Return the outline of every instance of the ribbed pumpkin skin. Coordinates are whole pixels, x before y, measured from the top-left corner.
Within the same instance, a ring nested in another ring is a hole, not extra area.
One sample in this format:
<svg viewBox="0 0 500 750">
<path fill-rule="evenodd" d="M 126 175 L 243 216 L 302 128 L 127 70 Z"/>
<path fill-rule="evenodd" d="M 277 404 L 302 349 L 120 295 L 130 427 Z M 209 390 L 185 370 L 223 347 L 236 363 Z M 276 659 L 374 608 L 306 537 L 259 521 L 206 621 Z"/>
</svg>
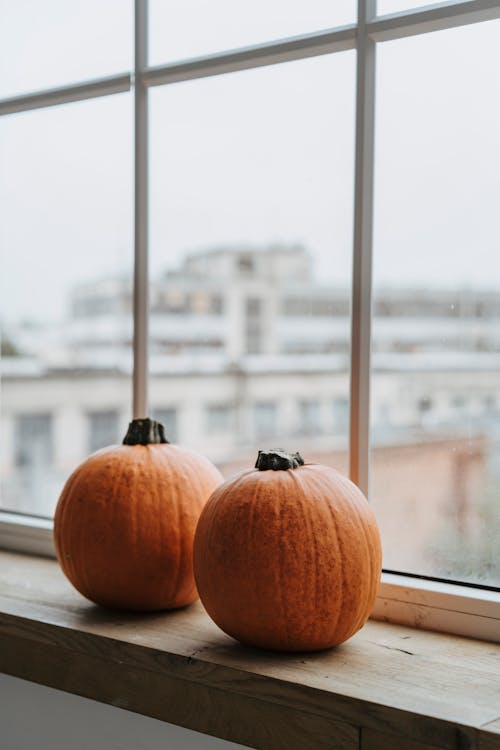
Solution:
<svg viewBox="0 0 500 750">
<path fill-rule="evenodd" d="M 126 610 L 149 611 L 183 607 L 198 598 L 193 573 L 192 547 L 196 525 L 202 509 L 211 493 L 222 481 L 222 475 L 206 458 L 180 446 L 169 444 L 111 446 L 95 453 L 77 468 L 67 481 L 57 505 L 54 522 L 54 538 L 59 562 L 65 574 L 78 591 L 89 599 L 104 606 Z"/>
<path fill-rule="evenodd" d="M 195 576 L 201 600 L 212 619 L 228 634 L 245 644 L 276 650 L 293 651 L 319 650 L 342 643 L 360 629 L 366 621 L 374 604 L 381 572 L 381 544 L 376 520 L 365 497 L 355 485 L 330 467 L 308 464 L 292 470 L 265 471 L 248 470 L 216 489 L 202 512 L 195 537 L 194 552 Z"/>
</svg>

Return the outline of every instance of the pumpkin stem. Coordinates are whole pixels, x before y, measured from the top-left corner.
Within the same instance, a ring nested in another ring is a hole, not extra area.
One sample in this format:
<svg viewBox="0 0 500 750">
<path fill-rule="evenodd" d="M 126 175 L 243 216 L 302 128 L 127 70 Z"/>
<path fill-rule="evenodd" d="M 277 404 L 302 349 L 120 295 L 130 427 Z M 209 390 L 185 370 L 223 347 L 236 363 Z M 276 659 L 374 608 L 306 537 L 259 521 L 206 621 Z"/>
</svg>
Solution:
<svg viewBox="0 0 500 750">
<path fill-rule="evenodd" d="M 143 445 L 169 443 L 165 436 L 165 432 L 164 427 L 161 423 L 146 417 L 145 419 L 135 419 L 130 422 L 127 433 L 123 441 L 123 445 Z"/>
<path fill-rule="evenodd" d="M 294 469 L 304 464 L 304 460 L 298 451 L 292 455 L 281 450 L 259 451 L 255 467 L 261 471 L 270 470 L 281 470 Z"/>
</svg>

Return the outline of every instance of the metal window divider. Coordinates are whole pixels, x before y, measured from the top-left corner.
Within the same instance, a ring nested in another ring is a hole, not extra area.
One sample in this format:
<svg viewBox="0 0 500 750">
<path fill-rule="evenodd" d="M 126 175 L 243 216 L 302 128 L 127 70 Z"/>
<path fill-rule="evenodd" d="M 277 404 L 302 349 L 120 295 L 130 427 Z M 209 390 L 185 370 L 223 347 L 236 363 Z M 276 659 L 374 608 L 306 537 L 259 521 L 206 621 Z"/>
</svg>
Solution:
<svg viewBox="0 0 500 750">
<path fill-rule="evenodd" d="M 375 43 L 367 34 L 367 24 L 374 17 L 376 0 L 358 0 L 357 69 L 356 78 L 356 129 L 355 152 L 354 213 L 352 274 L 351 349 L 350 388 L 350 432 L 349 447 L 350 477 L 368 497 L 369 491 L 370 439 L 370 366 L 371 344 L 371 316 L 373 221 L 374 130 L 375 104 Z"/>
<path fill-rule="evenodd" d="M 134 270 L 133 305 L 133 419 L 148 417 L 148 360 L 149 326 L 149 277 L 148 273 L 149 249 L 148 244 L 149 234 L 148 228 L 149 205 L 148 175 L 149 171 L 148 90 L 142 77 L 148 63 L 148 0 L 135 0 L 134 6 L 135 10 L 134 45 L 135 52 L 133 93 L 134 97 Z"/>
</svg>

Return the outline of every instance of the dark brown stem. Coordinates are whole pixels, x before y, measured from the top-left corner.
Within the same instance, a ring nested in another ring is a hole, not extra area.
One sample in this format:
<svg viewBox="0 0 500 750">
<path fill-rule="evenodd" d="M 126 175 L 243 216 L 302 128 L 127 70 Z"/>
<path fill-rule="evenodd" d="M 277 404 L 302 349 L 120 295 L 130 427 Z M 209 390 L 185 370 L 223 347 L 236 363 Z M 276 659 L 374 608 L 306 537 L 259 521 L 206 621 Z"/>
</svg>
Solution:
<svg viewBox="0 0 500 750">
<path fill-rule="evenodd" d="M 134 419 L 129 425 L 127 433 L 123 441 L 123 445 L 135 445 L 164 444 L 169 442 L 165 436 L 164 426 L 157 421 L 147 418 L 143 419 Z"/>
<path fill-rule="evenodd" d="M 270 470 L 282 470 L 295 469 L 299 466 L 304 465 L 304 461 L 299 452 L 291 454 L 278 450 L 271 450 L 269 451 L 259 451 L 255 467 L 261 471 Z"/>
</svg>

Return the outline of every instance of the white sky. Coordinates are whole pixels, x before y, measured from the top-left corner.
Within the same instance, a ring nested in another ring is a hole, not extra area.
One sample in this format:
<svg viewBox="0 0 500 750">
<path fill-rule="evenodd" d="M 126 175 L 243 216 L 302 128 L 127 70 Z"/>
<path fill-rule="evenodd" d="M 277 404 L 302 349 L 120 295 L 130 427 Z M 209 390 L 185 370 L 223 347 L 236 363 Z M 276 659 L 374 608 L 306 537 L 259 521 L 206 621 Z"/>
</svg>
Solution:
<svg viewBox="0 0 500 750">
<path fill-rule="evenodd" d="M 351 265 L 355 56 L 352 51 L 329 56 L 154 89 L 151 93 L 151 259 L 153 273 L 177 262 L 186 251 L 218 244 L 302 241 L 313 253 L 322 280 L 348 284 Z M 378 53 L 378 83 L 375 236 L 375 283 L 500 287 L 500 22 L 496 21 L 380 45 Z M 3 252 L 0 293 L 3 318 L 60 316 L 72 284 L 105 274 L 130 271 L 132 255 L 132 98 L 125 94 L 2 118 L 0 125 L 0 241 Z M 31 88 L 48 87 L 127 70 L 131 64 L 131 4 L 118 0 L 73 1 L 0 0 L 0 96 L 10 96 Z M 350 22 L 354 3 L 308 2 L 180 2 L 151 0 L 151 63 L 159 62 Z M 403 7 L 403 2 L 383 0 L 386 12 Z"/>
</svg>

